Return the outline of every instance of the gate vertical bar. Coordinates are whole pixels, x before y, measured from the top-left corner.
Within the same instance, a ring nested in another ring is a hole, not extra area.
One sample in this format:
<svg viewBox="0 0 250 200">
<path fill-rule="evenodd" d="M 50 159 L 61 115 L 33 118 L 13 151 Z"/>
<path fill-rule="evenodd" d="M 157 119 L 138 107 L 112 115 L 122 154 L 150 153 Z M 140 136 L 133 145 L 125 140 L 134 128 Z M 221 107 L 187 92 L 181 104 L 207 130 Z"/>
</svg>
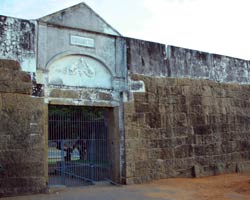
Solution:
<svg viewBox="0 0 250 200">
<path fill-rule="evenodd" d="M 62 184 L 65 184 L 65 167 L 64 152 L 64 139 L 62 139 L 61 142 L 61 159 L 62 157 L 61 161 L 62 159 L 61 164 L 61 176 Z"/>
</svg>

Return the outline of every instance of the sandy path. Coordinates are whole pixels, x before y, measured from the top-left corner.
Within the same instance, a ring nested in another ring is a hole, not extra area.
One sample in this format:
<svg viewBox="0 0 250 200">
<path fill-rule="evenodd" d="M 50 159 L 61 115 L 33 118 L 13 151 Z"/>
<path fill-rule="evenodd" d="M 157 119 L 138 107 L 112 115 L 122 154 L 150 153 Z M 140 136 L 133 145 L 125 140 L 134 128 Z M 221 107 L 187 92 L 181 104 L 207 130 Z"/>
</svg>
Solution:
<svg viewBox="0 0 250 200">
<path fill-rule="evenodd" d="M 192 179 L 193 178 L 175 178 L 156 181 L 147 184 L 123 186 L 121 187 L 107 185 L 99 186 L 90 186 L 58 189 L 54 190 L 49 194 L 23 196 L 6 198 L 1 198 L 1 200 L 71 200 L 141 200 L 250 200 L 250 173 L 248 174 L 232 174 L 209 177 Z"/>
</svg>

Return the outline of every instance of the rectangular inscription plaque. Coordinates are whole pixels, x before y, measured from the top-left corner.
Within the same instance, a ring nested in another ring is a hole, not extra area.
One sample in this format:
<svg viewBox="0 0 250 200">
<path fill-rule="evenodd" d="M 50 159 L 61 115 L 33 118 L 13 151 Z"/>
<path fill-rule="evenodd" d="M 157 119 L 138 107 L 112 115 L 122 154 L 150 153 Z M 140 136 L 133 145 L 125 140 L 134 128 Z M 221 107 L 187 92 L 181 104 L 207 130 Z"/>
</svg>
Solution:
<svg viewBox="0 0 250 200">
<path fill-rule="evenodd" d="M 91 47 L 94 48 L 95 46 L 95 40 L 91 38 L 88 38 L 79 36 L 71 35 L 70 38 L 70 43 L 71 45 L 75 45 L 87 47 Z"/>
</svg>

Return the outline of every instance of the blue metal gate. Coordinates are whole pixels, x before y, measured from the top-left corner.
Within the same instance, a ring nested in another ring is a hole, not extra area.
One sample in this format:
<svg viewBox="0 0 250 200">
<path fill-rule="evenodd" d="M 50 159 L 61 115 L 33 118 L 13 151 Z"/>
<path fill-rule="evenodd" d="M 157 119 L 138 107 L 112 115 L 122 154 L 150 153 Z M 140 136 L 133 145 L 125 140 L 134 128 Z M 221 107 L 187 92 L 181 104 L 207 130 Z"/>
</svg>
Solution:
<svg viewBox="0 0 250 200">
<path fill-rule="evenodd" d="M 90 107 L 62 106 L 49 105 L 49 112 L 48 149 L 48 163 L 49 185 L 62 185 L 71 186 L 92 184 L 96 181 L 100 181 L 110 179 L 110 168 L 108 146 L 108 127 L 106 111 L 105 109 Z"/>
</svg>

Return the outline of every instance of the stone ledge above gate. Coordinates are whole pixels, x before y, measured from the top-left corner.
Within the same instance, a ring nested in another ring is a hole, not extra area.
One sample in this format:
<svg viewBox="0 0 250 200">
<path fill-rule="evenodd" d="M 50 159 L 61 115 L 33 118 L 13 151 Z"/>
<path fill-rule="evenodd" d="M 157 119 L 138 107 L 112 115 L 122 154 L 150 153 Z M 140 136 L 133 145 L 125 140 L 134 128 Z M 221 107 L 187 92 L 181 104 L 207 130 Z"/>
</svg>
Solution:
<svg viewBox="0 0 250 200">
<path fill-rule="evenodd" d="M 111 107 L 115 107 L 120 105 L 120 100 L 119 93 L 115 91 L 111 90 L 96 89 L 84 88 L 66 88 L 68 89 L 58 87 L 54 88 L 50 87 L 45 89 L 45 102 L 50 104 L 67 105 L 75 105 L 92 106 Z"/>
</svg>

